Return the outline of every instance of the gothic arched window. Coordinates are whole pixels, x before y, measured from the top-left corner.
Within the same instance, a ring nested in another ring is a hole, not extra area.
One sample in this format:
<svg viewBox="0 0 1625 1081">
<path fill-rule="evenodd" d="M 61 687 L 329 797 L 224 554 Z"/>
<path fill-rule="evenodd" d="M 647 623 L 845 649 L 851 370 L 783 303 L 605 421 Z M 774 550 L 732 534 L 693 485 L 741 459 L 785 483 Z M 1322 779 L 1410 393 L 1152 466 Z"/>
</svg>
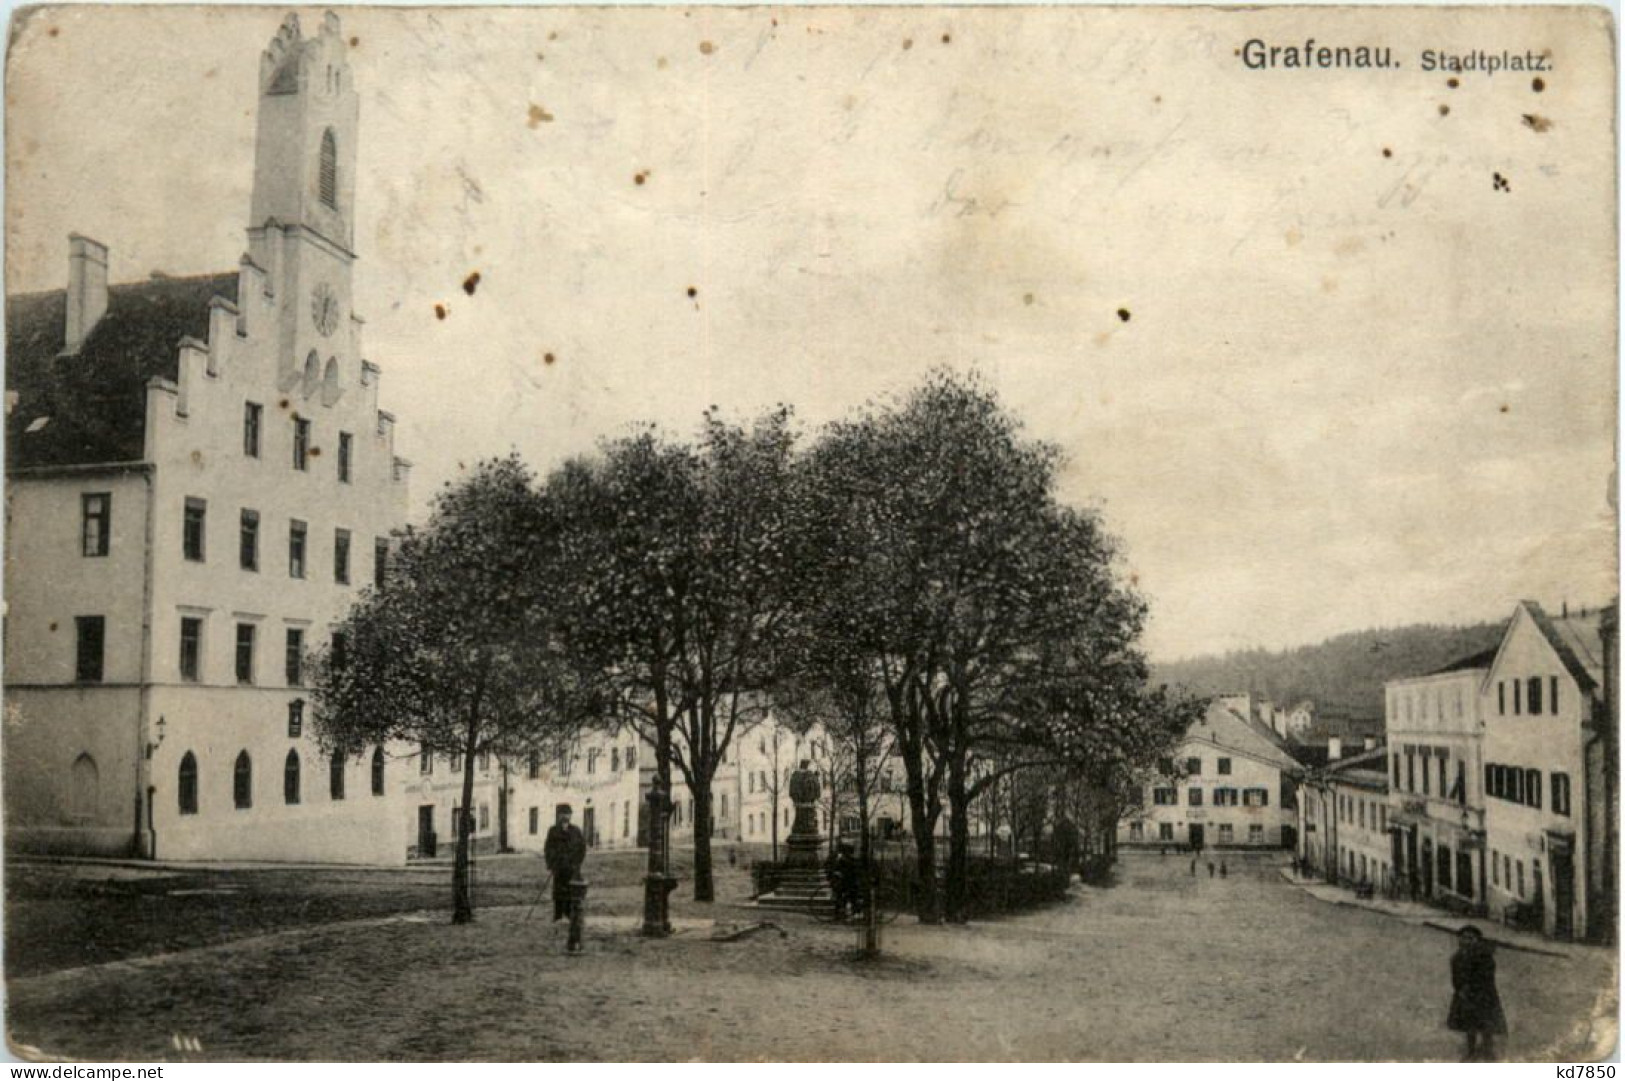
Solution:
<svg viewBox="0 0 1625 1081">
<path fill-rule="evenodd" d="M 197 762 L 192 752 L 188 751 L 181 760 L 179 767 L 177 789 L 180 815 L 198 814 L 197 772 Z"/>
<path fill-rule="evenodd" d="M 76 819 L 93 819 L 96 815 L 99 802 L 99 770 L 92 756 L 82 752 L 72 764 L 70 783 L 70 815 Z"/>
<path fill-rule="evenodd" d="M 284 798 L 286 804 L 293 805 L 300 803 L 300 763 L 297 751 L 290 750 L 285 760 L 284 777 Z"/>
<path fill-rule="evenodd" d="M 252 807 L 252 768 L 250 755 L 244 750 L 239 753 L 235 762 L 233 781 L 234 804 L 237 809 L 246 809 Z"/>
<path fill-rule="evenodd" d="M 375 796 L 384 796 L 385 782 L 385 761 L 383 751 L 381 747 L 376 747 L 372 759 L 371 770 L 372 792 Z"/>
<path fill-rule="evenodd" d="M 332 128 L 323 132 L 319 162 L 319 196 L 323 204 L 331 208 L 337 209 L 337 158 L 336 141 Z"/>
</svg>

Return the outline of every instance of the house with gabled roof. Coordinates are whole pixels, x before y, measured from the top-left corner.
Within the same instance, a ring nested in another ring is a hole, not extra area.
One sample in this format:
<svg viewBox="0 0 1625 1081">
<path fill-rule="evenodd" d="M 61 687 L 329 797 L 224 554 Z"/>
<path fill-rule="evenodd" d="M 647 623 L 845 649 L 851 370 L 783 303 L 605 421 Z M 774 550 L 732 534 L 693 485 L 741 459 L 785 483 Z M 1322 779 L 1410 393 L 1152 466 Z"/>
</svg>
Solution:
<svg viewBox="0 0 1625 1081">
<path fill-rule="evenodd" d="M 1118 827 L 1118 843 L 1123 846 L 1268 849 L 1295 846 L 1297 785 L 1302 769 L 1277 733 L 1234 708 L 1228 698 L 1216 698 L 1186 733 L 1174 755 L 1161 761 L 1156 775 L 1146 784 L 1141 806 L 1130 811 Z"/>
<path fill-rule="evenodd" d="M 1485 722 L 1483 780 L 1490 875 L 1487 892 L 1492 910 L 1561 938 L 1614 939 L 1618 841 L 1616 652 L 1617 605 L 1551 616 L 1535 601 L 1521 600 L 1479 684 L 1479 707 Z"/>
</svg>

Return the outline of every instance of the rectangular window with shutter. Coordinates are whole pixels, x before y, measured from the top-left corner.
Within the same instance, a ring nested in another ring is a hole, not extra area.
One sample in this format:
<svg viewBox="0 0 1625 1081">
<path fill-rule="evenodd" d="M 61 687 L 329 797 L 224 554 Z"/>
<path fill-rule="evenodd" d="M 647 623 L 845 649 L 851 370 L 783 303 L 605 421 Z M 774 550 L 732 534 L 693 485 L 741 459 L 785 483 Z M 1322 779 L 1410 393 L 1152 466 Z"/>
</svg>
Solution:
<svg viewBox="0 0 1625 1081">
<path fill-rule="evenodd" d="M 106 557 L 110 548 L 110 519 L 111 493 L 88 493 L 82 495 L 82 557 Z"/>
<path fill-rule="evenodd" d="M 348 584 L 350 580 L 350 559 L 351 535 L 349 530 L 337 529 L 335 533 L 334 548 L 334 572 L 335 582 L 339 584 Z"/>
<path fill-rule="evenodd" d="M 245 402 L 243 430 L 243 451 L 246 456 L 256 458 L 260 457 L 261 443 L 261 431 L 263 412 L 262 407 L 259 403 Z"/>
<path fill-rule="evenodd" d="M 101 682 L 104 676 L 105 616 L 75 616 L 76 640 L 76 652 L 75 677 L 77 682 Z"/>
<path fill-rule="evenodd" d="M 1566 773 L 1555 772 L 1551 773 L 1551 808 L 1554 813 L 1567 817 L 1571 815 L 1571 802 L 1570 779 Z"/>
<path fill-rule="evenodd" d="M 201 562 L 205 560 L 205 545 L 206 501 L 189 497 L 185 501 L 183 528 L 183 555 L 186 560 Z"/>
<path fill-rule="evenodd" d="M 301 579 L 305 577 L 307 527 L 305 522 L 293 519 L 290 523 L 289 538 L 289 574 L 291 578 Z"/>
<path fill-rule="evenodd" d="M 285 677 L 288 687 L 302 686 L 304 641 L 302 628 L 287 628 L 285 644 Z"/>
<path fill-rule="evenodd" d="M 247 623 L 239 623 L 236 627 L 236 654 L 235 659 L 236 679 L 239 684 L 252 684 L 254 680 L 254 661 L 255 625 Z"/>
<path fill-rule="evenodd" d="M 258 557 L 259 515 L 257 511 L 250 509 L 242 509 L 240 517 L 240 569 L 254 571 L 259 569 Z"/>
<path fill-rule="evenodd" d="M 180 640 L 179 669 L 180 679 L 189 682 L 198 682 L 200 678 L 201 656 L 202 619 L 193 617 L 183 617 L 181 621 Z"/>
<path fill-rule="evenodd" d="M 308 461 L 310 446 L 310 420 L 303 418 L 295 417 L 293 421 L 294 426 L 292 452 L 292 467 L 298 471 L 306 471 L 308 467 Z"/>
</svg>

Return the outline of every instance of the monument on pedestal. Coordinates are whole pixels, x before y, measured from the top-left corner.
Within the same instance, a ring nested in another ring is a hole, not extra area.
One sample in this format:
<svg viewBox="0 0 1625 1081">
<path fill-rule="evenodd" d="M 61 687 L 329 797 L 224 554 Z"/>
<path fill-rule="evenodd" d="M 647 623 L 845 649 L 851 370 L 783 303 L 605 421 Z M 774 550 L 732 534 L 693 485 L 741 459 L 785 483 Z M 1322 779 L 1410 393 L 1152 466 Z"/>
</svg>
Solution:
<svg viewBox="0 0 1625 1081">
<path fill-rule="evenodd" d="M 816 818 L 816 804 L 821 794 L 821 786 L 817 772 L 812 769 L 809 761 L 803 760 L 789 778 L 789 794 L 794 806 L 794 815 L 791 832 L 786 842 L 787 852 L 785 863 L 791 867 L 821 867 L 820 855 L 822 841 Z"/>
</svg>

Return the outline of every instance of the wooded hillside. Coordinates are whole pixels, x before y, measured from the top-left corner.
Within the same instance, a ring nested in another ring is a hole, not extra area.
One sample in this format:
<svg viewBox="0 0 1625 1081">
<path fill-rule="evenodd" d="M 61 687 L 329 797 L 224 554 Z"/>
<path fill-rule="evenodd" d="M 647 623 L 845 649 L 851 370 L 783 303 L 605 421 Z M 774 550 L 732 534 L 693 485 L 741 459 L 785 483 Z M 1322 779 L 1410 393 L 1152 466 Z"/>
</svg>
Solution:
<svg viewBox="0 0 1625 1081">
<path fill-rule="evenodd" d="M 1247 650 L 1153 665 L 1153 681 L 1181 685 L 1202 696 L 1243 691 L 1289 706 L 1306 697 L 1316 703 L 1318 712 L 1329 709 L 1358 716 L 1381 717 L 1383 710 L 1383 685 L 1387 680 L 1431 672 L 1458 659 L 1495 647 L 1505 623 L 1483 623 L 1468 626 L 1418 625 L 1345 633 L 1318 644 L 1281 651 Z"/>
</svg>

